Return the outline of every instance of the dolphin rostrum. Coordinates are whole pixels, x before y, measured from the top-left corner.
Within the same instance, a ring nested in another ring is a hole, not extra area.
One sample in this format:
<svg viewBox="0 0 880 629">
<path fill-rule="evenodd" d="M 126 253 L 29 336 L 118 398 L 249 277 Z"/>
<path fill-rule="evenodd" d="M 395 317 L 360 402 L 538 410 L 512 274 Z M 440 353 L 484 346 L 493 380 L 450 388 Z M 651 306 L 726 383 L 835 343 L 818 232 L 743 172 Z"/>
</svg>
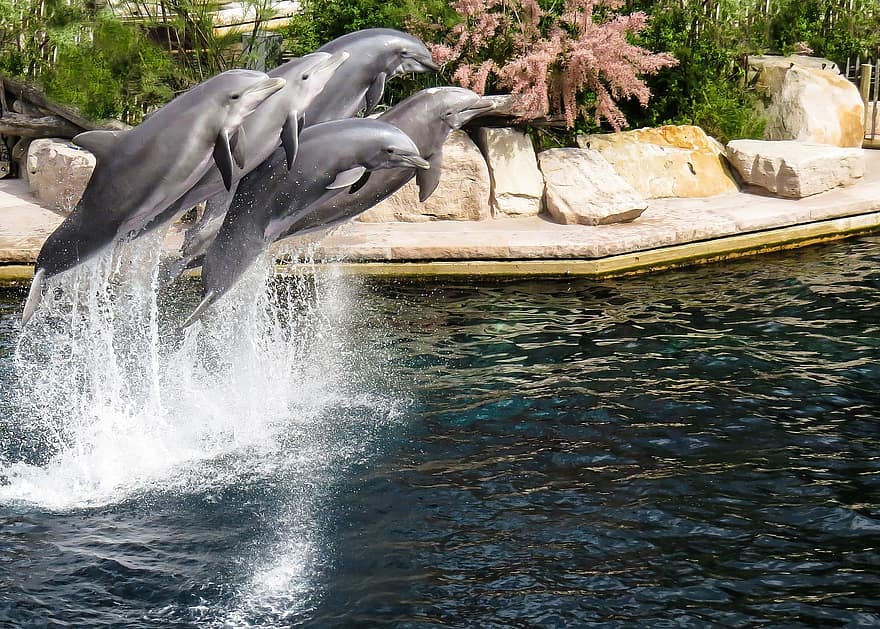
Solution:
<svg viewBox="0 0 880 629">
<path fill-rule="evenodd" d="M 327 122 L 308 127 L 301 133 L 299 153 L 290 172 L 284 167 L 284 152 L 278 149 L 269 160 L 243 178 L 219 232 L 209 247 L 202 266 L 203 300 L 183 325 L 185 327 L 196 321 L 209 306 L 230 289 L 268 246 L 287 232 L 289 224 L 316 204 L 321 204 L 336 195 L 356 190 L 368 179 L 372 171 L 391 168 L 429 168 L 428 162 L 419 156 L 418 148 L 408 136 L 392 125 L 371 119 L 350 119 Z"/>
<path fill-rule="evenodd" d="M 86 261 L 131 231 L 139 229 L 188 190 L 216 163 L 221 172 L 231 173 L 235 163 L 244 164 L 247 154 L 246 139 L 235 135 L 241 124 L 264 100 L 284 86 L 284 79 L 270 77 L 263 73 L 245 70 L 232 70 L 217 75 L 184 93 L 157 111 L 140 125 L 128 131 L 89 131 L 76 136 L 74 142 L 96 154 L 96 166 L 82 197 L 72 212 L 46 240 L 37 258 L 34 277 L 22 317 L 23 325 L 29 320 L 40 302 L 44 280 Z"/>
</svg>

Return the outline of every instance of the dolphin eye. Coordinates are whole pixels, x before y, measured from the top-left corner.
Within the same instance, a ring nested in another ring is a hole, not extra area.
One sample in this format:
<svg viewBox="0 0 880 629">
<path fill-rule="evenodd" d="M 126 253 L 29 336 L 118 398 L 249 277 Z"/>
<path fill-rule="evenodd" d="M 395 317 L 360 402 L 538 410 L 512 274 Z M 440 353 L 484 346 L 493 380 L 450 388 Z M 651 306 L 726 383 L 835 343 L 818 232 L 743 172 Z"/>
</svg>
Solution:
<svg viewBox="0 0 880 629">
<path fill-rule="evenodd" d="M 233 100 L 236 100 L 240 98 L 241 95 L 237 93 L 233 94 L 229 97 Z"/>
<path fill-rule="evenodd" d="M 394 153 L 394 149 L 390 148 L 387 148 L 386 151 L 387 153 L 392 154 Z"/>
<path fill-rule="evenodd" d="M 308 73 L 301 75 L 301 80 L 308 80 L 309 76 L 309 74 Z"/>
</svg>

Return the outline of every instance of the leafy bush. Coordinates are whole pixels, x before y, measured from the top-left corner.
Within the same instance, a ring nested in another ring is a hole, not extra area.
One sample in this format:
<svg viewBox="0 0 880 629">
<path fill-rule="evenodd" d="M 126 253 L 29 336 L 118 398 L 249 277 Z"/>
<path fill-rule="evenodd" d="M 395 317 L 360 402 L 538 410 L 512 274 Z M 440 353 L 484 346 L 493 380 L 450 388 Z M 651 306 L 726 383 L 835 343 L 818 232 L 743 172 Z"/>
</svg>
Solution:
<svg viewBox="0 0 880 629">
<path fill-rule="evenodd" d="M 629 38 L 645 28 L 647 17 L 643 12 L 620 14 L 616 12 L 623 4 L 620 0 L 568 0 L 545 10 L 536 0 L 457 0 L 451 4 L 460 18 L 443 43 L 432 47 L 436 59 L 454 67 L 453 80 L 482 94 L 487 90 L 503 89 L 517 95 L 526 114 L 535 117 L 557 112 L 563 115 L 570 129 L 581 115 L 592 114 L 596 125 L 602 118 L 617 130 L 627 125 L 627 120 L 615 101 L 632 98 L 645 107 L 651 93 L 641 77 L 677 63 L 671 55 L 651 52 L 630 42 Z"/>
<path fill-rule="evenodd" d="M 174 96 L 173 86 L 187 84 L 168 54 L 146 39 L 139 28 L 119 22 L 105 14 L 91 28 L 91 37 L 85 43 L 70 39 L 57 40 L 57 58 L 54 66 L 43 74 L 42 83 L 51 97 L 78 106 L 86 116 L 96 119 L 119 118 L 131 123 L 139 122 L 145 112 L 163 104 Z"/>
</svg>

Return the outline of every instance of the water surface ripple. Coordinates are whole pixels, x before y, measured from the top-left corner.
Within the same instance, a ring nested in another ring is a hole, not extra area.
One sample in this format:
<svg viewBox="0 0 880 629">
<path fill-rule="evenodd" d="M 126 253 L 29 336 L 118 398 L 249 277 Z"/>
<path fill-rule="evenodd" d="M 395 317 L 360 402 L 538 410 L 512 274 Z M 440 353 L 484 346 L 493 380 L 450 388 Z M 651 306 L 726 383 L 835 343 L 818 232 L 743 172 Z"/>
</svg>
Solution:
<svg viewBox="0 0 880 629">
<path fill-rule="evenodd" d="M 346 314 L 333 325 L 351 351 L 329 368 L 330 387 L 290 424 L 270 431 L 260 442 L 191 463 L 108 504 L 56 508 L 18 499 L 0 503 L 0 626 L 165 627 L 169 626 L 350 627 L 880 627 L 880 236 L 793 253 L 644 277 L 601 281 L 543 279 L 503 282 L 357 282 L 347 278 Z M 6 291 L 2 299 L 0 373 L 4 387 L 15 387 L 12 358 L 23 292 Z M 0 439 L 11 465 L 21 410 L 4 394 Z"/>
</svg>

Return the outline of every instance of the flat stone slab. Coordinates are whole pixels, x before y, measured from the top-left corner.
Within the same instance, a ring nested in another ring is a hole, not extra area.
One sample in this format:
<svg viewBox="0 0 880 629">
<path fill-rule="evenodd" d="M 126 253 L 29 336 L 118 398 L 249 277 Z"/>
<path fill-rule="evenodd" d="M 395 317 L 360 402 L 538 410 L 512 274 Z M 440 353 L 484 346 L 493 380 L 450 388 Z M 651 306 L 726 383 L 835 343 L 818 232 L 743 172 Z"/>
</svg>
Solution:
<svg viewBox="0 0 880 629">
<path fill-rule="evenodd" d="M 860 148 L 845 148 L 821 144 L 812 144 L 795 141 L 734 140 L 727 144 L 728 157 L 746 184 L 759 187 L 778 196 L 797 199 L 821 193 L 837 187 L 853 185 L 865 175 L 865 151 Z"/>
<path fill-rule="evenodd" d="M 558 148 L 541 152 L 538 156 L 538 163 L 545 180 L 545 206 L 548 213 L 556 222 L 564 224 L 599 225 L 631 221 L 640 216 L 647 207 L 647 203 L 612 167 L 597 151 L 590 149 Z"/>
<path fill-rule="evenodd" d="M 541 212 L 544 192 L 544 179 L 538 167 L 534 147 L 528 134 L 520 130 L 512 128 L 497 128 L 483 127 L 478 130 L 477 140 L 488 165 L 492 186 L 492 205 L 494 217 L 510 217 L 537 215 Z"/>
<path fill-rule="evenodd" d="M 593 226 L 561 225 L 541 217 L 509 218 L 473 222 L 441 221 L 426 223 L 349 223 L 324 236 L 317 253 L 318 259 L 389 262 L 442 261 L 468 268 L 469 261 L 502 261 L 508 264 L 526 260 L 598 260 L 630 253 L 643 260 L 666 248 L 700 242 L 708 254 L 726 238 L 800 226 L 835 220 L 843 230 L 871 224 L 861 219 L 880 212 L 880 151 L 866 151 L 867 175 L 855 185 L 796 200 L 737 193 L 708 198 L 655 200 L 635 222 Z M 45 238 L 63 218 L 38 206 L 21 180 L 0 180 L 0 264 L 32 264 Z M 276 251 L 294 250 L 304 242 L 292 239 L 277 244 Z M 166 243 L 170 251 L 180 246 L 180 232 L 173 229 Z M 28 273 L 32 267 L 22 267 L 21 273 Z"/>
<path fill-rule="evenodd" d="M 867 175 L 856 185 L 797 200 L 769 197 L 743 192 L 704 198 L 654 200 L 643 214 L 633 222 L 598 226 L 560 225 L 540 216 L 464 223 L 448 221 L 417 224 L 397 223 L 374 224 L 350 223 L 333 230 L 321 243 L 317 255 L 326 259 L 356 261 L 495 260 L 594 259 L 816 222 L 871 213 L 880 210 L 880 151 L 867 151 Z M 280 242 L 278 248 L 296 248 L 298 241 Z"/>
<path fill-rule="evenodd" d="M 41 206 L 36 198 L 32 195 L 26 182 L 21 179 L 2 179 L 0 183 L 0 264 L 31 264 L 35 262 L 40 249 L 45 240 L 63 220 L 62 216 Z"/>
<path fill-rule="evenodd" d="M 647 128 L 608 134 L 579 135 L 576 140 L 579 146 L 596 150 L 610 163 L 616 172 L 643 196 L 650 199 L 672 197 L 706 197 L 738 191 L 738 186 L 728 168 L 724 146 L 709 136 L 699 127 L 688 125 L 677 126 L 667 125 L 662 127 Z"/>
</svg>

